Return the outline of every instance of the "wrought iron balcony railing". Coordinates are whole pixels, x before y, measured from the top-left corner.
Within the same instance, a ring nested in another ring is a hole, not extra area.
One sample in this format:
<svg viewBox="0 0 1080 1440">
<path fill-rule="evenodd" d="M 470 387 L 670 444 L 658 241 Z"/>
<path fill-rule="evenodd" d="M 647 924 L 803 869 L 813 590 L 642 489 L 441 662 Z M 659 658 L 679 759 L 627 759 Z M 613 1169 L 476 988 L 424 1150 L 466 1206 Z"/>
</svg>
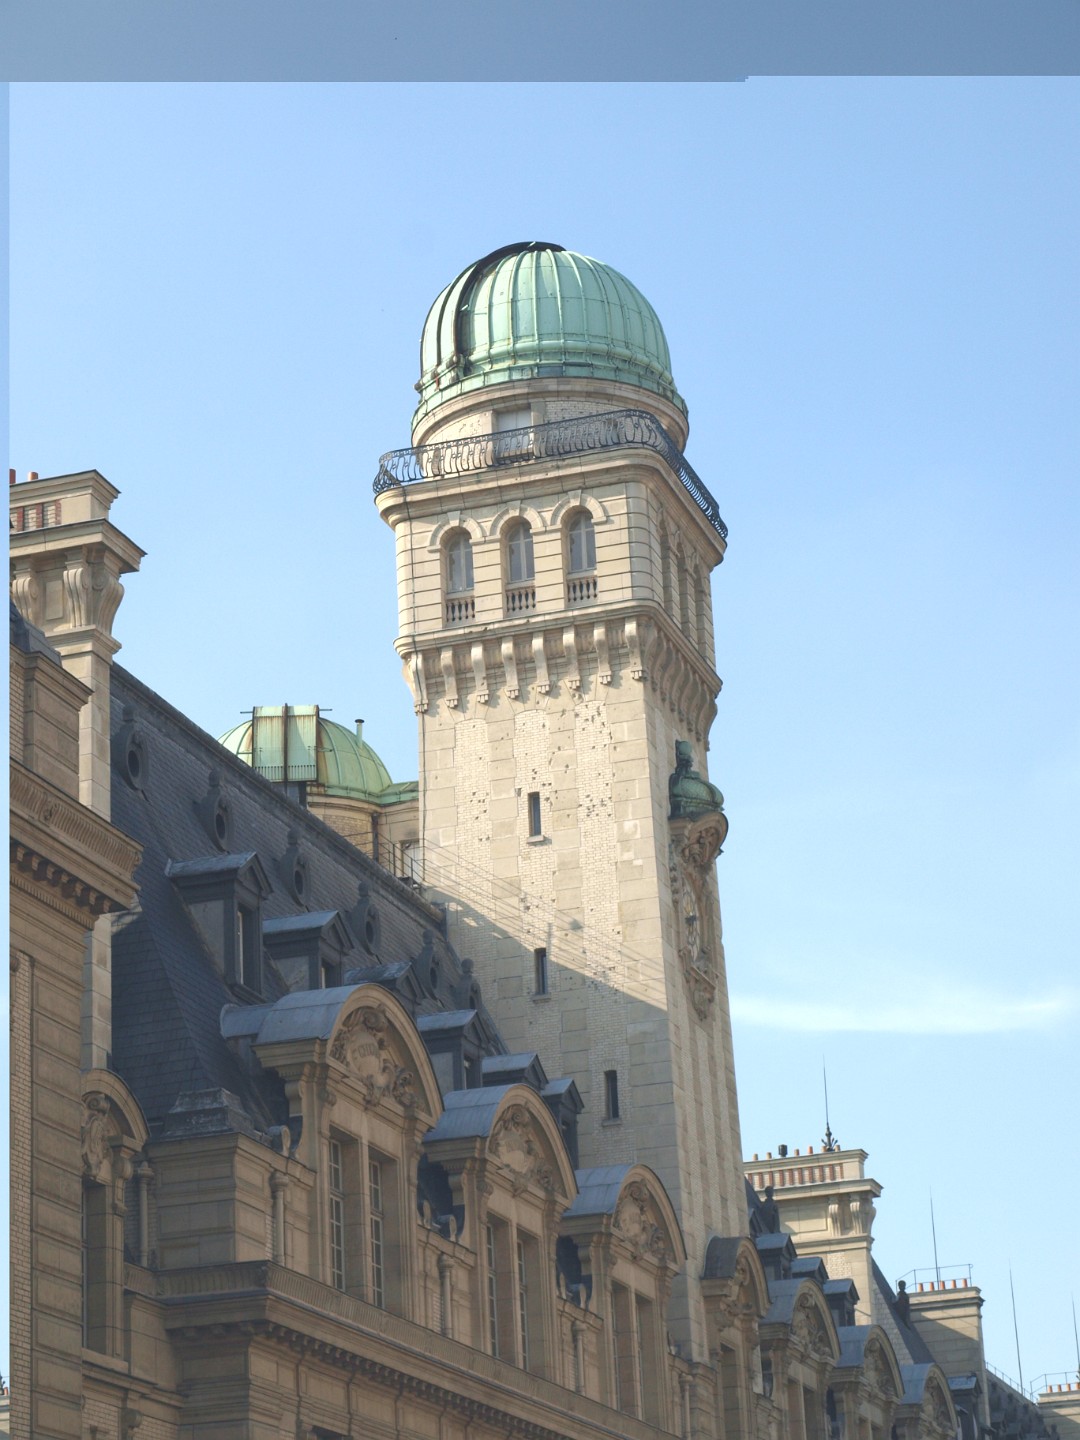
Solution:
<svg viewBox="0 0 1080 1440">
<path fill-rule="evenodd" d="M 715 500 L 658 420 L 646 411 L 627 409 L 556 421 L 392 451 L 382 456 L 373 488 L 376 494 L 396 487 L 446 476 L 466 475 L 517 462 L 582 454 L 611 448 L 644 447 L 661 455 L 717 533 L 726 539 L 728 533 Z"/>
</svg>

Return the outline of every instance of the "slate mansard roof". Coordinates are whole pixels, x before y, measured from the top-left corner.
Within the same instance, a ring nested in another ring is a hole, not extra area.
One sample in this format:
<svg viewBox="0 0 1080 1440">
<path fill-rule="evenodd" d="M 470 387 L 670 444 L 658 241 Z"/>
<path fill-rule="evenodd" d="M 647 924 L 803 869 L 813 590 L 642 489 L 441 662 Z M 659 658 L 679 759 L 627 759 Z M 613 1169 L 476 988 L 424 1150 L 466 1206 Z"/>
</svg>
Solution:
<svg viewBox="0 0 1080 1440">
<path fill-rule="evenodd" d="M 224 1006 L 258 1003 L 229 986 L 184 898 L 184 885 L 226 880 L 253 864 L 259 866 L 262 920 L 272 922 L 268 934 L 318 934 L 336 911 L 342 926 L 334 931 L 354 945 L 342 958 L 347 984 L 376 980 L 399 994 L 416 1018 L 458 1008 L 466 991 L 475 996 L 475 983 L 441 932 L 441 913 L 257 774 L 119 665 L 112 668 L 112 734 L 136 732 L 146 760 L 136 783 L 114 762 L 112 823 L 143 845 L 137 905 L 118 920 L 113 940 L 113 1068 L 135 1092 L 153 1133 L 160 1136 L 181 1096 L 224 1089 L 234 1097 L 255 1132 L 286 1122 L 284 1094 L 277 1079 L 246 1065 L 221 1031 Z M 223 854 L 207 818 L 207 795 L 227 808 L 228 840 Z M 288 991 L 266 950 L 262 1001 L 270 1005 Z M 303 903 L 289 887 L 289 855 L 305 861 Z M 361 931 L 365 905 L 378 913 L 377 941 L 365 943 Z M 504 1050 L 480 1002 L 491 1053 Z M 399 987 L 411 970 L 417 973 L 406 998 Z"/>
</svg>

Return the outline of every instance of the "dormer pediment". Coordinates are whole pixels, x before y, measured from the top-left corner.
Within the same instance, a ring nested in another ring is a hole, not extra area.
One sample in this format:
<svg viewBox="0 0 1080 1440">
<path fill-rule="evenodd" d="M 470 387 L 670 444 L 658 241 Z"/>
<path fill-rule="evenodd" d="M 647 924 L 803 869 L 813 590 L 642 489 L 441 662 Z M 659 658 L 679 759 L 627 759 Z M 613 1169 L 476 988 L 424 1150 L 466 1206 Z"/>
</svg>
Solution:
<svg viewBox="0 0 1080 1440">
<path fill-rule="evenodd" d="M 581 1242 L 597 1232 L 605 1234 L 630 1257 L 676 1268 L 685 1263 L 686 1251 L 676 1213 L 659 1178 L 647 1167 L 639 1165 L 590 1168 L 577 1171 L 578 1195 L 563 1216 L 564 1229 Z"/>
<path fill-rule="evenodd" d="M 278 1070 L 299 1068 L 313 1062 L 327 1065 L 350 1088 L 365 1108 L 387 1103 L 433 1121 L 441 1109 L 439 1090 L 428 1056 L 405 1009 L 380 986 L 362 985 L 291 993 L 265 1009 L 253 1047 L 262 1064 Z"/>
<path fill-rule="evenodd" d="M 559 1131 L 540 1095 L 524 1085 L 490 1086 L 449 1093 L 444 1100 L 445 1108 L 437 1125 L 425 1136 L 425 1148 L 432 1159 L 446 1163 L 449 1169 L 470 1157 L 486 1160 L 488 1183 L 505 1185 L 513 1196 L 531 1189 L 549 1194 L 566 1203 L 575 1193 L 574 1175 Z"/>
</svg>

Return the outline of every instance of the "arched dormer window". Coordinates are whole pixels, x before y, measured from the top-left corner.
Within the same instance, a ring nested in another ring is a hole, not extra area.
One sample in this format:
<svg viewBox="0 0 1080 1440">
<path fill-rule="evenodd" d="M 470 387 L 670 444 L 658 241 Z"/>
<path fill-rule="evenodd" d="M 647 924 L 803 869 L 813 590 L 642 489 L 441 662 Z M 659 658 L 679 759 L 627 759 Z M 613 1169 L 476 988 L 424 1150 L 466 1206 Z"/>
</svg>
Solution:
<svg viewBox="0 0 1080 1440">
<path fill-rule="evenodd" d="M 456 530 L 446 539 L 444 551 L 445 616 L 447 624 L 467 622 L 475 619 L 475 601 L 472 594 L 474 586 L 472 547 L 468 534 L 463 530 Z"/>
<path fill-rule="evenodd" d="M 510 614 L 533 610 L 535 606 L 535 571 L 532 529 L 527 521 L 519 520 L 510 526 L 506 534 L 506 611 Z"/>
<path fill-rule="evenodd" d="M 595 532 L 592 517 L 587 511 L 578 510 L 570 517 L 567 527 L 567 547 L 568 601 L 571 605 L 596 599 L 597 592 Z"/>
</svg>

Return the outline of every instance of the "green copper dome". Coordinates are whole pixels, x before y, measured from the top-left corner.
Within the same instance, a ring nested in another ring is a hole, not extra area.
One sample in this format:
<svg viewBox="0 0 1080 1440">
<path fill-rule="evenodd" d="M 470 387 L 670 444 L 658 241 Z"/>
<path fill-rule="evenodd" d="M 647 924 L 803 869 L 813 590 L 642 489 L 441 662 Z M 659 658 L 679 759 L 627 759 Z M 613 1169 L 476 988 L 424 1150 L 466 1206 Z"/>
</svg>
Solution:
<svg viewBox="0 0 1080 1440">
<path fill-rule="evenodd" d="M 251 717 L 219 738 L 223 746 L 272 782 L 303 781 L 324 787 L 327 794 L 384 803 L 402 798 L 397 792 L 411 788 L 394 784 L 384 763 L 358 732 L 339 724 L 326 720 L 315 706 L 257 706 Z"/>
<path fill-rule="evenodd" d="M 568 376 L 618 381 L 654 392 L 686 412 L 671 375 L 669 350 L 661 325 L 651 305 L 629 280 L 607 264 L 543 242 L 522 242 L 501 248 L 466 268 L 437 298 L 426 317 L 421 343 L 421 377 L 416 387 L 421 397 L 413 423 L 449 399 L 468 392 L 515 380 Z"/>
</svg>

